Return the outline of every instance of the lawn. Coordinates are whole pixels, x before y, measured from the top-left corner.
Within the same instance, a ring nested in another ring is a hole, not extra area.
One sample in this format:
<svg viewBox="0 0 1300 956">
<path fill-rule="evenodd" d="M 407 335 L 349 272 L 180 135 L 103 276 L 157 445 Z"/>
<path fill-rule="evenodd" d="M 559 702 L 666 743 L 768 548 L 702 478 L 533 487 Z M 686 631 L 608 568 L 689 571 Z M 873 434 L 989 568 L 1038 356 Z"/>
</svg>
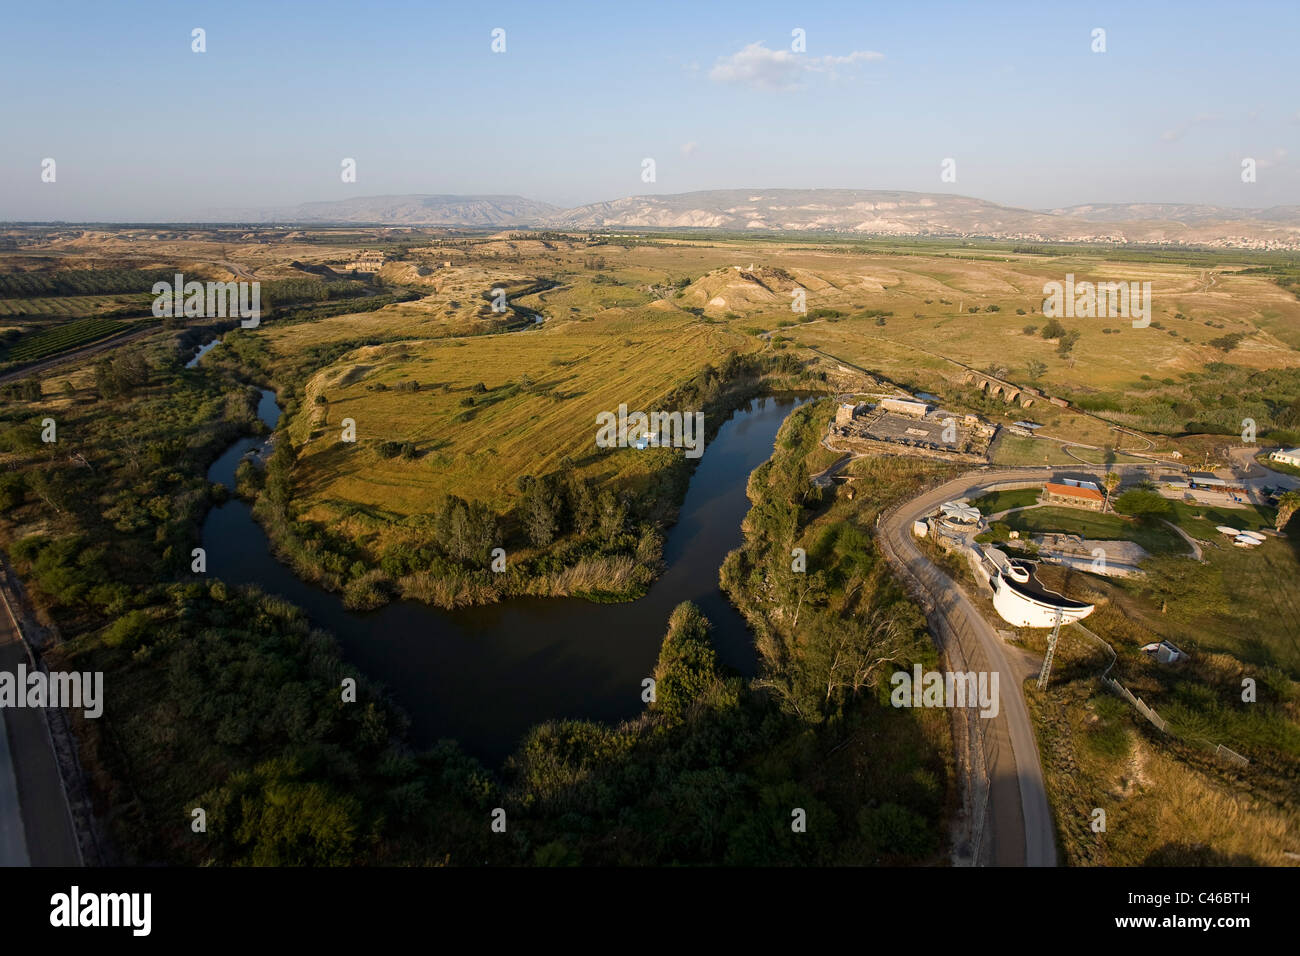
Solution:
<svg viewBox="0 0 1300 956">
<path fill-rule="evenodd" d="M 1187 553 L 1188 546 L 1173 530 L 1162 524 L 1149 524 L 1127 520 L 1120 516 L 1069 508 L 1048 507 L 1012 513 L 1002 520 L 1010 529 L 1026 533 L 1045 533 L 1050 532 L 1076 534 L 1091 540 L 1128 540 L 1138 544 L 1152 554 L 1174 554 Z"/>
<path fill-rule="evenodd" d="M 1122 452 L 1117 452 L 1112 449 L 1093 449 L 1074 447 L 1069 450 L 1078 458 L 1090 463 L 1100 465 L 1104 464 L 1108 465 L 1118 463 L 1130 464 L 1147 462 L 1148 460 L 1129 455 Z"/>
<path fill-rule="evenodd" d="M 1077 460 L 1062 451 L 1060 444 L 1046 439 L 1036 439 L 1002 432 L 996 440 L 992 451 L 992 464 L 1013 467 L 1078 464 Z"/>
<path fill-rule="evenodd" d="M 971 504 L 978 508 L 985 515 L 995 514 L 1008 509 L 1023 507 L 1036 504 L 1041 493 L 1041 487 L 989 492 L 971 501 Z"/>
<path fill-rule="evenodd" d="M 1243 530 L 1273 529 L 1275 510 L 1270 508 L 1265 509 L 1254 506 L 1243 508 L 1218 508 L 1206 505 L 1196 505 L 1171 500 L 1174 513 L 1170 520 L 1192 536 L 1205 540 L 1227 540 L 1215 527 L 1221 524 Z"/>
</svg>

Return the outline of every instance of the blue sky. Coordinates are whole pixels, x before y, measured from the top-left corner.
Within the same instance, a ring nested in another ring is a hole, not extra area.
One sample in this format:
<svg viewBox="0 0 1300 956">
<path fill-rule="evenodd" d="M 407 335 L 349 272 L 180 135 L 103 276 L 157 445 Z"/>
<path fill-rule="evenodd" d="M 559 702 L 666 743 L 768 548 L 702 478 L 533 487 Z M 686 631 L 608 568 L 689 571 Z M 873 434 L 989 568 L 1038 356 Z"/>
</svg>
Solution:
<svg viewBox="0 0 1300 956">
<path fill-rule="evenodd" d="M 1173 3 L 644 3 L 220 2 L 7 3 L 0 31 L 0 219 L 182 219 L 220 208 L 272 206 L 386 193 L 515 193 L 565 206 L 645 193 L 752 187 L 848 187 L 950 192 L 1035 208 L 1090 202 L 1164 201 L 1259 206 L 1300 203 L 1300 4 L 1293 2 L 1223 4 Z M 357 159 L 357 183 L 340 182 L 342 158 Z M 1257 182 L 1240 182 L 1244 157 L 1257 160 Z M 191 52 L 193 27 L 206 29 L 207 52 Z M 57 182 L 40 182 L 41 160 L 57 162 Z M 940 163 L 955 159 L 957 182 L 940 182 Z M 1106 29 L 1106 53 L 1091 52 L 1092 30 Z M 491 52 L 491 30 L 506 30 L 506 52 Z M 645 157 L 656 160 L 656 182 L 640 179 Z M 806 32 L 806 52 L 791 51 L 793 29 Z"/>
</svg>

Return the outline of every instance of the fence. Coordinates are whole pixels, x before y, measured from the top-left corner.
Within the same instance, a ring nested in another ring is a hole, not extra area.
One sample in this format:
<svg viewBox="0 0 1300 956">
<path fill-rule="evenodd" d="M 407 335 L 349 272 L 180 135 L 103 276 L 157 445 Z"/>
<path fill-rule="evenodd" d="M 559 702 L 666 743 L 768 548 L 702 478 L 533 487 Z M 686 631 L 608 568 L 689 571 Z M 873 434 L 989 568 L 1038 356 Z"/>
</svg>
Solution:
<svg viewBox="0 0 1300 956">
<path fill-rule="evenodd" d="M 1138 712 L 1163 733 L 1170 733 L 1167 722 L 1153 709 L 1147 705 L 1116 680 L 1108 677 L 1101 677 L 1102 684 L 1130 703 Z"/>
</svg>

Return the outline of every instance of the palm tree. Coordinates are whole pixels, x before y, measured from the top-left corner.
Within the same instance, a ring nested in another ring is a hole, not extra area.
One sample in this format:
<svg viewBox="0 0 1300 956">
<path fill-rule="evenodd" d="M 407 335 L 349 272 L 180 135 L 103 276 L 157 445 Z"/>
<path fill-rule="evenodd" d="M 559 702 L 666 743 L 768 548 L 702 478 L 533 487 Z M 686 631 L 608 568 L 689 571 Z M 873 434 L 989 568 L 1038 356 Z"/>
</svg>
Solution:
<svg viewBox="0 0 1300 956">
<path fill-rule="evenodd" d="M 1114 472 L 1108 472 L 1103 479 L 1103 485 L 1106 491 L 1106 505 L 1109 507 L 1110 497 L 1118 486 L 1120 482 L 1120 476 Z"/>
<path fill-rule="evenodd" d="M 1300 491 L 1290 490 L 1280 495 L 1275 521 L 1275 529 L 1281 533 L 1294 513 L 1300 509 Z"/>
</svg>

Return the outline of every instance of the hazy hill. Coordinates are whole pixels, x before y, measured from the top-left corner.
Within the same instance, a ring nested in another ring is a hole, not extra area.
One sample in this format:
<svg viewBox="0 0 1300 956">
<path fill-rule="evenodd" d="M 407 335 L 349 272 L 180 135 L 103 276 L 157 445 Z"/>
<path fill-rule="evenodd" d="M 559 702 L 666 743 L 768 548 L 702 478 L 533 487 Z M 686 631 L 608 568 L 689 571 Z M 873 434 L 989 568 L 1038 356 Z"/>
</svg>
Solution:
<svg viewBox="0 0 1300 956">
<path fill-rule="evenodd" d="M 379 223 L 391 225 L 448 225 L 492 227 L 530 224 L 560 211 L 557 207 L 515 195 L 442 195 L 409 194 L 405 195 L 371 196 L 343 200 L 312 202 L 284 208 L 234 211 L 223 214 L 222 218 L 234 221 L 320 222 L 339 223 Z"/>
<path fill-rule="evenodd" d="M 1049 210 L 1051 214 L 1097 222 L 1137 222 L 1155 220 L 1188 224 L 1234 221 L 1255 221 L 1287 224 L 1293 226 L 1300 222 L 1300 206 L 1291 205 L 1257 209 L 1188 204 L 1158 203 L 1093 203 Z"/>
<path fill-rule="evenodd" d="M 211 217 L 218 221 L 385 224 L 399 226 L 532 227 L 582 230 L 703 228 L 736 231 L 834 232 L 870 236 L 958 236 L 1039 240 L 1201 243 L 1266 243 L 1300 247 L 1300 205 L 1255 209 L 1163 203 L 1097 203 L 1047 210 L 1023 209 L 959 195 L 888 190 L 820 189 L 734 189 L 628 197 L 566 209 L 514 195 L 390 195 L 311 203 L 278 209 L 226 211 Z"/>
<path fill-rule="evenodd" d="M 667 195 L 636 196 L 572 208 L 546 219 L 544 224 L 561 228 L 708 228 L 734 230 L 825 231 L 867 235 L 978 236 L 1055 240 L 1105 239 L 1135 241 L 1210 242 L 1229 236 L 1263 240 L 1295 241 L 1300 238 L 1300 206 L 1283 206 L 1265 210 L 1170 204 L 1097 204 L 1046 211 L 1027 210 L 957 195 L 885 190 L 815 189 L 752 189 L 704 191 Z"/>
</svg>

